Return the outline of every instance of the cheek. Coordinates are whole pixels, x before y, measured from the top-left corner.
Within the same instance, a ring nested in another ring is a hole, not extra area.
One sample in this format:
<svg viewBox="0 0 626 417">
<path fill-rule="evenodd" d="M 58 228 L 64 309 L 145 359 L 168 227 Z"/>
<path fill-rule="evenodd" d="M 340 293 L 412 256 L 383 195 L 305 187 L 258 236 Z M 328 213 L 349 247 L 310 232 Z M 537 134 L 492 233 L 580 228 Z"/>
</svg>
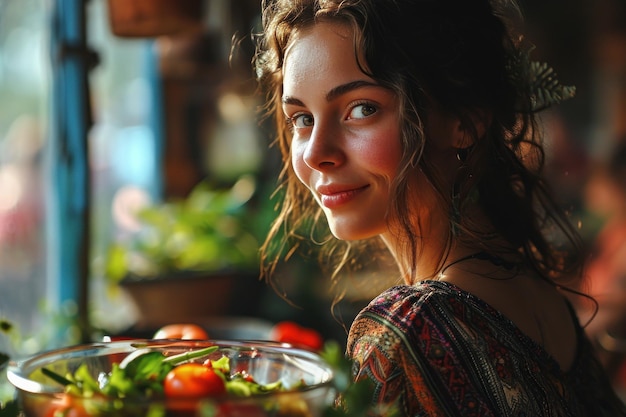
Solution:
<svg viewBox="0 0 626 417">
<path fill-rule="evenodd" d="M 396 176 L 402 155 L 402 149 L 399 137 L 399 131 L 391 129 L 384 132 L 379 132 L 373 135 L 367 140 L 361 142 L 359 147 L 356 151 L 361 155 L 361 160 L 366 162 L 373 170 L 377 171 L 381 174 L 390 178 Z"/>
<path fill-rule="evenodd" d="M 369 161 L 369 165 L 376 167 L 382 173 L 395 176 L 397 172 L 400 161 L 401 155 L 399 148 L 385 147 L 377 150 L 373 149 L 366 153 L 365 157 Z"/>
<path fill-rule="evenodd" d="M 308 187 L 310 169 L 304 161 L 303 156 L 303 150 L 295 144 L 292 144 L 291 151 L 291 161 L 292 167 L 297 177 L 302 183 Z"/>
</svg>

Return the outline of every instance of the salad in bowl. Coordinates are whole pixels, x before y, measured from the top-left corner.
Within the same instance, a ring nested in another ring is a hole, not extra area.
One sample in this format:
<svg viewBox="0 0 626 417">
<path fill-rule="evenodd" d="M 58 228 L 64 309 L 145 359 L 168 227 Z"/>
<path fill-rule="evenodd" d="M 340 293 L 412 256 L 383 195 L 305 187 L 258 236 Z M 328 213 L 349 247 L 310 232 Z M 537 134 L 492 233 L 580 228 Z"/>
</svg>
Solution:
<svg viewBox="0 0 626 417">
<path fill-rule="evenodd" d="M 264 417 L 318 417 L 333 403 L 336 394 L 333 383 L 334 373 L 332 367 L 317 353 L 282 343 L 211 340 L 138 339 L 80 345 L 41 353 L 26 359 L 11 362 L 7 370 L 7 379 L 16 387 L 18 399 L 26 417 L 114 417 L 138 416 L 161 417 L 227 417 L 231 416 Z"/>
</svg>

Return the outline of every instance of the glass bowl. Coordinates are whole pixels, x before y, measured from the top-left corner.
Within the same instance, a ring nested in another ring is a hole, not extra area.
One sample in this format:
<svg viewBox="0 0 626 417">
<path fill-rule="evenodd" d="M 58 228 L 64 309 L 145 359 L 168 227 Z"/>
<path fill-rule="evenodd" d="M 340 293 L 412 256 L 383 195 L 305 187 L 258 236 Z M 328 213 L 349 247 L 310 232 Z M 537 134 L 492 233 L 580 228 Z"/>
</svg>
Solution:
<svg viewBox="0 0 626 417">
<path fill-rule="evenodd" d="M 141 416 L 156 417 L 269 417 L 273 416 L 290 417 L 320 417 L 326 407 L 333 405 L 335 394 L 332 386 L 333 370 L 315 353 L 274 342 L 256 342 L 217 340 L 202 341 L 139 339 L 81 345 L 45 352 L 22 360 L 11 362 L 7 370 L 7 378 L 16 388 L 17 396 L 26 417 L 53 417 L 59 415 L 70 417 L 100 416 L 111 417 Z M 188 361 L 202 363 L 208 359 L 216 360 L 224 356 L 229 358 L 231 373 L 245 372 L 261 385 L 280 381 L 286 390 L 243 397 L 232 393 L 214 397 L 199 397 L 191 399 L 174 399 L 157 394 L 149 398 L 114 398 L 97 395 L 90 398 L 68 394 L 62 385 L 43 372 L 42 367 L 59 375 L 72 375 L 84 363 L 91 376 L 97 380 L 99 375 L 109 373 L 115 364 L 121 364 L 128 355 L 135 356 L 147 351 L 159 351 L 168 356 L 199 350 L 211 346 L 218 346 L 218 351 Z"/>
</svg>

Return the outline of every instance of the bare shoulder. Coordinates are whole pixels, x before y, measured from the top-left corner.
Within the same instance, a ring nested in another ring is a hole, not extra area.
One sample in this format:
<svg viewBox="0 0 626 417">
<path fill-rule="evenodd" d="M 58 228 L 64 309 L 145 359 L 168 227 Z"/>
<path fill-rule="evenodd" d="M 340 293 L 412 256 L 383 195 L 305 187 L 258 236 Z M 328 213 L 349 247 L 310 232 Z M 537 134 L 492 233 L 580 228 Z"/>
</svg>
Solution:
<svg viewBox="0 0 626 417">
<path fill-rule="evenodd" d="M 449 275 L 446 280 L 479 298 L 491 306 L 509 319 L 527 336 L 539 345 L 558 362 L 563 371 L 569 370 L 576 356 L 577 350 L 577 323 L 566 298 L 556 286 L 532 273 L 520 272 L 511 276 L 487 277 L 474 273 L 465 273 L 457 270 L 458 273 Z"/>
</svg>

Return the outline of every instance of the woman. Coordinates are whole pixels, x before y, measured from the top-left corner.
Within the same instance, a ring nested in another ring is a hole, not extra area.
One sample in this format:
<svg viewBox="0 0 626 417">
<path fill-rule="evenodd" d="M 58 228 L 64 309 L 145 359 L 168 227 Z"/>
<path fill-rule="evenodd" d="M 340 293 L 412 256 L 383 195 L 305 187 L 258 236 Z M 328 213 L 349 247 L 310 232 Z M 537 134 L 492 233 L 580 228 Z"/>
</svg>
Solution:
<svg viewBox="0 0 626 417">
<path fill-rule="evenodd" d="M 543 155 L 534 114 L 542 98 L 563 98 L 569 89 L 533 92 L 527 79 L 531 71 L 526 51 L 501 16 L 505 8 L 483 0 L 266 0 L 263 4 L 264 31 L 256 58 L 257 74 L 269 93 L 268 111 L 275 116 L 283 162 L 284 198 L 279 216 L 264 247 L 267 275 L 271 274 L 281 254 L 288 255 L 305 229 L 318 240 L 323 216 L 334 238 L 325 239 L 328 254 L 338 259 L 335 272 L 352 262 L 351 248 L 382 241 L 395 260 L 405 284 L 389 288 L 362 310 L 350 327 L 347 352 L 357 365 L 356 378 L 370 378 L 375 384 L 375 402 L 396 406 L 403 416 L 611 416 L 626 415 L 595 358 L 560 284 L 580 272 L 576 234 L 549 195 L 540 175 Z"/>
</svg>

